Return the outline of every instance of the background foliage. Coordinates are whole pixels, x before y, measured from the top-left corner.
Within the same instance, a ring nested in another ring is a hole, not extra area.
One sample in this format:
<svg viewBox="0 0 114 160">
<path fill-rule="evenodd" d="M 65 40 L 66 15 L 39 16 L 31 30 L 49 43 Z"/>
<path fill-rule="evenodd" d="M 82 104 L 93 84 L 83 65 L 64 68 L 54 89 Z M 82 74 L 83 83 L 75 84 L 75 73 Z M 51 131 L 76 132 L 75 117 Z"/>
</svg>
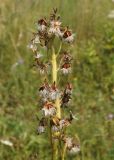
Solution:
<svg viewBox="0 0 114 160">
<path fill-rule="evenodd" d="M 64 24 L 68 24 L 76 34 L 76 41 L 74 45 L 74 67 L 71 81 L 74 85 L 74 95 L 72 104 L 72 110 L 78 115 L 79 119 L 69 130 L 73 135 L 78 134 L 81 142 L 81 151 L 78 155 L 70 157 L 68 154 L 67 159 L 78 160 L 114 160 L 114 119 L 109 119 L 107 118 L 110 113 L 114 114 L 114 28 L 113 30 L 114 23 L 114 19 L 109 19 L 108 16 L 110 10 L 114 9 L 114 3 L 110 0 L 53 0 L 3 0 L 5 1 L 0 0 L 0 139 L 9 140 L 15 145 L 12 147 L 0 143 L 0 160 L 33 160 L 37 159 L 50 160 L 50 155 L 49 142 L 45 139 L 46 135 L 42 136 L 38 136 L 35 132 L 37 125 L 37 121 L 35 115 L 38 110 L 37 94 L 37 90 L 41 81 L 39 74 L 33 69 L 32 64 L 33 64 L 31 52 L 27 49 L 27 45 L 35 28 L 35 22 L 38 18 L 49 15 L 53 7 L 57 7 L 61 15 Z"/>
</svg>

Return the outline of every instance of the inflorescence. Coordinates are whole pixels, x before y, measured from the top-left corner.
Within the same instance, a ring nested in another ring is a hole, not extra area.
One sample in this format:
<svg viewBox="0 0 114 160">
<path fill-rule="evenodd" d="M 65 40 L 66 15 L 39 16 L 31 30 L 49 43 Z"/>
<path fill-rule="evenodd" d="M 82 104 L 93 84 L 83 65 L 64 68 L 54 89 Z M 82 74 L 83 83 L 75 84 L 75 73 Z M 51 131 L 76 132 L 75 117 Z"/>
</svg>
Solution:
<svg viewBox="0 0 114 160">
<path fill-rule="evenodd" d="M 79 140 L 76 139 L 66 135 L 66 131 L 67 127 L 71 125 L 73 120 L 77 119 L 70 110 L 69 112 L 69 116 L 65 117 L 63 116 L 62 112 L 64 112 L 65 108 L 69 108 L 69 104 L 72 98 L 72 90 L 73 88 L 71 83 L 67 82 L 64 89 L 60 89 L 60 86 L 58 81 L 56 78 L 52 80 L 50 78 L 52 75 L 51 71 L 55 74 L 58 79 L 57 75 L 59 72 L 61 77 L 71 74 L 72 62 L 73 59 L 71 55 L 71 51 L 70 51 L 64 47 L 64 51 L 61 45 L 65 44 L 67 46 L 71 46 L 74 40 L 74 35 L 67 25 L 67 27 L 62 26 L 62 23 L 60 19 L 60 16 L 57 15 L 57 9 L 54 9 L 52 14 L 51 14 L 49 19 L 43 18 L 37 21 L 37 32 L 33 33 L 33 37 L 28 46 L 33 52 L 34 54 L 34 65 L 38 69 L 39 73 L 45 77 L 42 84 L 39 88 L 39 103 L 42 107 L 41 108 L 42 115 L 39 121 L 37 129 L 37 133 L 40 134 L 44 133 L 50 127 L 52 136 L 52 140 L 54 144 L 55 139 L 59 141 L 61 141 L 63 147 L 65 145 L 69 152 L 72 153 L 76 153 L 80 151 L 80 145 Z M 57 64 L 56 73 L 53 72 L 53 62 L 56 66 L 56 62 Z M 57 107 L 60 107 L 61 113 L 61 115 L 57 116 Z M 55 61 L 51 58 L 52 52 L 57 53 L 56 55 L 55 53 Z M 58 45 L 56 44 L 60 44 L 60 47 L 54 47 Z M 47 53 L 42 55 L 42 51 Z M 48 58 L 44 58 L 47 56 L 48 54 Z M 58 99 L 58 103 L 56 102 Z"/>
</svg>

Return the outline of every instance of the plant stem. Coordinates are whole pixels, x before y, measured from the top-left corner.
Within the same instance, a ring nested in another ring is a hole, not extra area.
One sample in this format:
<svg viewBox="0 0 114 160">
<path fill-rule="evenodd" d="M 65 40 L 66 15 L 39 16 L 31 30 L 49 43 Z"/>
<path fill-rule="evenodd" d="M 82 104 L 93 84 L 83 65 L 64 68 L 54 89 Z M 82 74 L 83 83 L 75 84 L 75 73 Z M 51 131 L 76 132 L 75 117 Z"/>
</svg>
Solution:
<svg viewBox="0 0 114 160">
<path fill-rule="evenodd" d="M 53 46 L 52 49 L 52 81 L 56 83 L 57 85 L 57 68 L 58 70 L 57 65 L 57 55 L 55 54 L 55 50 Z M 55 101 L 56 110 L 57 110 L 56 116 L 59 118 L 61 117 L 60 102 L 60 100 L 58 96 L 57 99 Z M 57 160 L 58 158 L 58 141 L 54 141 L 56 142 L 53 142 L 53 148 L 54 156 L 54 160 Z"/>
<path fill-rule="evenodd" d="M 50 138 L 50 143 L 52 151 L 52 155 L 51 159 L 54 160 L 53 149 L 53 145 L 52 134 L 52 130 L 50 122 L 50 118 L 48 124 L 49 122 L 49 132 L 50 136 L 49 134 Z"/>
<path fill-rule="evenodd" d="M 57 57 L 55 53 L 55 51 L 53 47 L 52 48 L 52 78 L 53 82 L 57 83 L 57 69 L 58 71 L 57 64 L 57 58 L 56 60 Z M 55 105 L 57 110 L 57 114 L 56 114 L 58 118 L 61 118 L 61 114 L 60 105 L 60 98 L 58 97 L 55 102 Z"/>
<path fill-rule="evenodd" d="M 66 148 L 67 147 L 65 143 L 63 150 L 62 156 L 62 160 L 65 160 Z"/>
</svg>

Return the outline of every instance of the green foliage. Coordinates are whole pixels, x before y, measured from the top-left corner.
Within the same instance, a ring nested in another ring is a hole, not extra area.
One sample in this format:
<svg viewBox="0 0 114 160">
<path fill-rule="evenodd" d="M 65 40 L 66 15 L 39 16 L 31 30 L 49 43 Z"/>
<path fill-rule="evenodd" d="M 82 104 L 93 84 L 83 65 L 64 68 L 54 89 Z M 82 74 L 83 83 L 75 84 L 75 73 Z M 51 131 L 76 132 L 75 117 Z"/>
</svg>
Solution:
<svg viewBox="0 0 114 160">
<path fill-rule="evenodd" d="M 109 20 L 107 16 L 112 6 L 112 2 L 105 0 L 100 1 L 98 0 L 82 0 L 78 1 L 74 0 L 54 0 L 56 1 L 48 0 L 44 1 L 28 0 L 6 0 L 1 2 L 0 9 L 0 85 L 0 139 L 9 140 L 15 145 L 12 147 L 0 143 L 0 160 L 33 160 L 37 159 L 42 160 L 50 160 L 50 152 L 49 143 L 46 139 L 46 134 L 42 137 L 38 136 L 35 132 L 37 125 L 37 121 L 35 116 L 38 111 L 38 107 L 40 107 L 37 103 L 37 93 L 36 91 L 41 81 L 37 72 L 32 66 L 33 61 L 31 53 L 27 48 L 27 45 L 31 36 L 31 32 L 34 32 L 34 23 L 39 17 L 47 15 L 47 13 L 51 12 L 52 8 L 56 6 L 62 15 L 62 19 L 65 23 L 69 22 L 70 25 L 76 33 L 77 40 L 74 46 L 74 68 L 71 81 L 74 83 L 74 95 L 72 104 L 72 110 L 78 114 L 79 120 L 74 122 L 73 127 L 68 130 L 74 136 L 76 132 L 80 138 L 81 144 L 81 152 L 77 155 L 68 155 L 66 159 L 98 160 L 114 160 L 114 146 L 113 142 L 114 138 L 114 119 L 109 121 L 106 117 L 111 113 L 114 113 L 114 37 L 114 29 L 113 31 L 114 20 Z"/>
</svg>

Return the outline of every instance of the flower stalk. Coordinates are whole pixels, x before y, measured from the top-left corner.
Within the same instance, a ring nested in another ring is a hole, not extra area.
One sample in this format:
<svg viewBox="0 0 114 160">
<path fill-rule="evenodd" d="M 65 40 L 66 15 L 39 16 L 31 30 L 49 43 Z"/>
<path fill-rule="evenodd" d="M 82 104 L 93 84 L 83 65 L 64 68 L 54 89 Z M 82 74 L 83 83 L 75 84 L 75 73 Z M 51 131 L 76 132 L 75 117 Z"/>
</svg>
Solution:
<svg viewBox="0 0 114 160">
<path fill-rule="evenodd" d="M 58 71 L 57 64 L 57 56 L 56 56 L 54 47 L 52 47 L 52 77 L 53 83 L 54 81 L 57 85 L 57 75 Z M 58 96 L 55 101 L 55 105 L 57 110 L 57 113 L 56 114 L 58 118 L 61 118 L 61 114 L 60 103 L 60 99 Z"/>
<path fill-rule="evenodd" d="M 62 46 L 63 43 L 65 43 L 69 46 L 74 40 L 74 34 L 72 34 L 72 31 L 68 28 L 70 27 L 64 27 L 61 25 L 62 23 L 60 20 L 60 16 L 57 15 L 57 9 L 54 9 L 52 14 L 51 15 L 49 21 L 45 18 L 40 19 L 37 23 L 38 25 L 37 32 L 32 34 L 34 35 L 29 45 L 29 48 L 33 51 L 34 55 L 34 64 L 39 72 L 39 74 L 44 75 L 42 76 L 46 78 L 44 82 L 39 89 L 39 105 L 41 105 L 42 116 L 40 113 L 39 116 L 39 122 L 37 130 L 38 135 L 44 133 L 48 127 L 50 144 L 52 151 L 52 160 L 57 160 L 59 159 L 64 160 L 66 156 L 67 152 L 71 153 L 76 153 L 80 151 L 80 147 L 79 142 L 78 140 L 71 137 L 67 136 L 66 132 L 67 126 L 71 125 L 72 121 L 78 119 L 73 115 L 72 111 L 67 110 L 68 107 L 69 109 L 70 102 L 72 94 L 72 86 L 70 82 L 66 82 L 65 86 L 63 85 L 64 88 L 60 87 L 61 79 L 61 75 L 63 79 L 65 76 L 65 81 L 68 81 L 69 74 L 71 73 L 72 59 L 72 57 L 70 51 Z M 48 57 L 46 58 L 45 54 L 44 54 L 40 53 L 43 51 L 43 53 L 46 51 L 49 53 Z M 65 111 L 66 109 L 68 114 L 69 111 L 69 116 L 65 117 L 66 115 Z M 60 41 L 58 49 L 57 47 L 58 43 L 58 39 Z M 60 112 L 64 109 L 64 114 Z M 47 75 L 51 75 L 51 79 L 50 81 L 50 76 Z M 50 61 L 45 61 L 48 59 Z"/>
<path fill-rule="evenodd" d="M 52 48 L 52 80 L 54 84 L 54 81 L 57 85 L 57 75 L 58 71 L 57 64 L 57 55 L 55 54 L 55 50 L 53 46 Z M 57 97 L 55 101 L 56 111 L 57 109 L 56 116 L 59 118 L 61 118 L 60 101 L 59 97 Z M 54 160 L 57 160 L 58 158 L 58 143 L 56 140 L 53 144 Z"/>
<path fill-rule="evenodd" d="M 66 143 L 63 148 L 62 159 L 60 160 L 65 160 L 65 156 L 67 147 Z"/>
</svg>

